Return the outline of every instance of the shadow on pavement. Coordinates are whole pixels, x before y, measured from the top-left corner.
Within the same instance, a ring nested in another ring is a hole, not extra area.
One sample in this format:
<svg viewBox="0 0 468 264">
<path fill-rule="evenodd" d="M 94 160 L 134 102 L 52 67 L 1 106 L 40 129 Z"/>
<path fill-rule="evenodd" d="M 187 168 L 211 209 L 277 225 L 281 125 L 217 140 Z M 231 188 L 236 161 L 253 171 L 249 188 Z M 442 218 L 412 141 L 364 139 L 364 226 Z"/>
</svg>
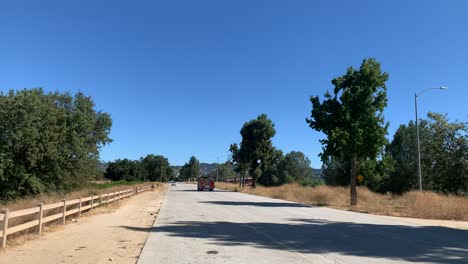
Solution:
<svg viewBox="0 0 468 264">
<path fill-rule="evenodd" d="M 243 206 L 250 206 L 269 207 L 312 207 L 310 206 L 297 203 L 276 202 L 252 202 L 232 201 L 203 201 L 198 203 L 212 204 L 221 205 Z"/>
<path fill-rule="evenodd" d="M 289 219 L 289 223 L 265 223 L 259 222 L 245 223 L 223 222 L 196 222 L 190 221 L 176 222 L 171 225 L 159 226 L 155 228 L 145 228 L 126 226 L 121 227 L 136 231 L 164 233 L 169 236 L 209 239 L 206 243 L 220 244 L 230 246 L 251 245 L 255 247 L 289 251 L 293 250 L 302 253 L 337 253 L 343 255 L 366 257 L 383 258 L 416 262 L 426 262 L 447 264 L 452 263 L 468 263 L 468 231 L 437 227 L 417 227 L 394 225 L 362 224 L 347 222 L 337 222 L 309 219 Z"/>
</svg>

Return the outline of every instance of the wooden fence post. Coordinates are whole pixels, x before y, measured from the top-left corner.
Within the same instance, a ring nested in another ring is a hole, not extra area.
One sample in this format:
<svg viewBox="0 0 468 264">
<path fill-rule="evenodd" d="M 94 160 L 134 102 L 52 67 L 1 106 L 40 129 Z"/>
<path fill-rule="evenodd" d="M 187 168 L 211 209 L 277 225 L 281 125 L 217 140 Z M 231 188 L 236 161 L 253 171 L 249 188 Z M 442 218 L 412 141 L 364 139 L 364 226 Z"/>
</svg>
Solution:
<svg viewBox="0 0 468 264">
<path fill-rule="evenodd" d="M 99 195 L 100 202 L 99 206 L 102 206 L 103 201 L 102 196 L 102 194 Z"/>
<path fill-rule="evenodd" d="M 109 205 L 109 201 L 110 197 L 109 198 L 110 194 L 108 192 L 107 194 L 107 207 Z"/>
<path fill-rule="evenodd" d="M 65 199 L 61 200 L 63 201 L 63 211 L 62 224 L 65 224 L 66 220 L 66 201 Z"/>
<path fill-rule="evenodd" d="M 82 199 L 80 196 L 79 201 L 79 208 L 78 217 L 81 217 L 82 205 Z"/>
<path fill-rule="evenodd" d="M 0 228 L 3 232 L 1 243 L 1 246 L 4 250 L 6 246 L 6 243 L 8 224 L 9 210 L 7 209 L 2 209 L 4 210 L 0 210 L 0 213 L 3 213 L 4 217 L 4 219 Z"/>
<path fill-rule="evenodd" d="M 44 205 L 43 203 L 39 203 L 38 206 L 39 206 L 38 221 L 39 219 L 38 228 L 38 234 L 40 235 L 42 233 L 42 229 L 43 215 L 43 205 Z"/>
<path fill-rule="evenodd" d="M 90 211 L 93 211 L 94 199 L 94 195 L 92 195 L 91 198 L 91 206 Z"/>
</svg>

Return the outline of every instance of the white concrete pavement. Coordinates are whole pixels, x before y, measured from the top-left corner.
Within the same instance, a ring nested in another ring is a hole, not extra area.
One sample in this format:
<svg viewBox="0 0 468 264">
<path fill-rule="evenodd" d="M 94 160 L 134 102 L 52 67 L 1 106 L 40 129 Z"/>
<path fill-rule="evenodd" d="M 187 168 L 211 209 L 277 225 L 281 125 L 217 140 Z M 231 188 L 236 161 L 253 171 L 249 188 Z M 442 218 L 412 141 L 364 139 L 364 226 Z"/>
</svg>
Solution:
<svg viewBox="0 0 468 264">
<path fill-rule="evenodd" d="M 142 264 L 215 263 L 266 263 L 270 264 L 311 263 L 468 263 L 468 231 L 438 227 L 412 225 L 384 217 L 338 210 L 322 207 L 312 207 L 280 200 L 232 192 L 219 191 L 211 192 L 198 192 L 195 185 L 179 184 L 170 188 L 155 224 L 151 229 L 140 229 L 150 233 L 138 262 Z M 127 226 L 122 228 L 138 229 Z"/>
</svg>

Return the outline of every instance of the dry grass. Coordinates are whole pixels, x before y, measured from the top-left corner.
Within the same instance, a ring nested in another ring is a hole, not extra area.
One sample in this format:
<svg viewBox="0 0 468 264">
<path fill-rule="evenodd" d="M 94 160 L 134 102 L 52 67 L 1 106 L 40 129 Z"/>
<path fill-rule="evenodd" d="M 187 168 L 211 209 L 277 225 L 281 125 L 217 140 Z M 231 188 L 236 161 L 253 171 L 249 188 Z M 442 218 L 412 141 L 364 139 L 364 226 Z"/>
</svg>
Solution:
<svg viewBox="0 0 468 264">
<path fill-rule="evenodd" d="M 463 197 L 451 196 L 429 192 L 424 192 L 412 191 L 399 196 L 393 195 L 386 195 L 373 192 L 364 187 L 358 187 L 358 206 L 349 206 L 349 189 L 344 187 L 319 186 L 317 187 L 305 187 L 295 184 L 289 184 L 277 187 L 257 187 L 255 190 L 249 187 L 241 188 L 237 184 L 223 183 L 217 183 L 217 187 L 225 190 L 236 191 L 257 195 L 280 199 L 318 206 L 328 206 L 333 208 L 384 215 L 409 217 L 431 219 L 454 220 L 468 220 L 468 197 Z"/>
</svg>

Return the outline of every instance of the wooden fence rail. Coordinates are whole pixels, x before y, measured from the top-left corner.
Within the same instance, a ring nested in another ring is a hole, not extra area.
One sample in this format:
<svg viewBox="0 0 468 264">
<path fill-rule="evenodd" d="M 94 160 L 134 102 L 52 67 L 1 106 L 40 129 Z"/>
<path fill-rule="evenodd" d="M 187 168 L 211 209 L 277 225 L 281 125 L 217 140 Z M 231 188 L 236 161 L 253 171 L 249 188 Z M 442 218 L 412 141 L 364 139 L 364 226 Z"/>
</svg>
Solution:
<svg viewBox="0 0 468 264">
<path fill-rule="evenodd" d="M 109 204 L 115 201 L 135 195 L 153 188 L 151 184 L 146 186 L 133 188 L 115 192 L 108 193 L 82 198 L 71 200 L 63 200 L 60 202 L 49 204 L 40 203 L 36 207 L 14 211 L 10 211 L 7 209 L 0 209 L 0 247 L 5 249 L 7 236 L 33 227 L 37 226 L 37 234 L 41 234 L 42 230 L 42 226 L 46 223 L 59 219 L 62 219 L 62 224 L 65 224 L 66 217 L 71 215 L 78 214 L 78 218 L 86 210 L 91 211 L 96 207 L 106 204 Z M 32 220 L 12 226 L 8 224 L 9 220 L 28 215 L 36 215 L 36 219 Z M 57 208 L 61 209 L 59 213 L 48 215 L 44 212 Z M 74 205 L 77 205 L 75 209 L 67 208 Z"/>
</svg>

